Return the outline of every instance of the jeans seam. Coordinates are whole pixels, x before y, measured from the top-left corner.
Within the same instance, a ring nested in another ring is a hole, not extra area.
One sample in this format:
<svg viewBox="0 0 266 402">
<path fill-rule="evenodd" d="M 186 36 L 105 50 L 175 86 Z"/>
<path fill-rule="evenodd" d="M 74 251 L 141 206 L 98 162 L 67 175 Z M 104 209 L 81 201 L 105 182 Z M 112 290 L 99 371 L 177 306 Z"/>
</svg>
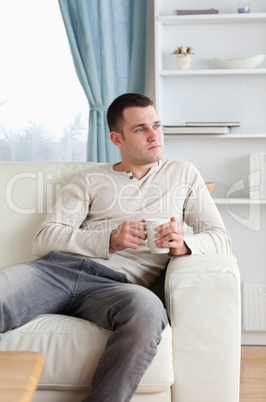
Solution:
<svg viewBox="0 0 266 402">
<path fill-rule="evenodd" d="M 76 297 L 77 297 L 76 292 L 77 291 L 80 280 L 80 279 L 83 275 L 83 268 L 85 264 L 86 260 L 84 258 L 83 261 L 78 273 L 73 289 L 71 300 L 72 303 L 73 298 Z"/>
<path fill-rule="evenodd" d="M 25 310 L 16 315 L 11 317 L 10 315 L 6 317 L 8 321 L 9 320 L 16 319 L 21 316 L 31 311 L 35 311 L 33 310 L 40 308 L 42 306 L 48 305 L 54 303 L 54 301 L 57 299 L 55 298 L 53 299 L 48 301 L 37 306 L 36 306 L 33 308 Z"/>
</svg>

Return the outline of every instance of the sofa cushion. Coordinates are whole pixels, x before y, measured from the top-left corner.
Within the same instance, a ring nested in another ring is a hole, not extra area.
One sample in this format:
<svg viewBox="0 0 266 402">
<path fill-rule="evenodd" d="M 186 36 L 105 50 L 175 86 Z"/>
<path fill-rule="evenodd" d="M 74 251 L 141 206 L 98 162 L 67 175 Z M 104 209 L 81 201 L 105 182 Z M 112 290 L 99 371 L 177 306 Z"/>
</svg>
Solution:
<svg viewBox="0 0 266 402">
<path fill-rule="evenodd" d="M 40 352 L 44 355 L 46 361 L 44 369 L 39 382 L 38 389 L 60 389 L 89 390 L 93 374 L 96 368 L 105 346 L 110 332 L 100 327 L 93 323 L 78 318 L 60 315 L 48 314 L 39 316 L 24 326 L 1 335 L 0 350 L 28 350 Z M 158 352 L 150 366 L 140 382 L 137 393 L 150 393 L 161 392 L 170 387 L 173 382 L 172 345 L 172 334 L 171 327 L 168 325 L 163 333 L 162 340 L 158 348 Z"/>
<path fill-rule="evenodd" d="M 0 161 L 0 205 L 1 215 L 0 236 L 1 240 L 0 245 L 0 268 L 19 263 L 31 260 L 37 258 L 32 253 L 32 242 L 38 228 L 46 216 L 48 211 L 60 194 L 63 186 L 67 183 L 80 171 L 89 167 L 91 163 L 83 162 L 78 163 L 66 162 L 6 162 Z M 12 252 L 5 252 L 10 249 L 12 244 Z"/>
</svg>

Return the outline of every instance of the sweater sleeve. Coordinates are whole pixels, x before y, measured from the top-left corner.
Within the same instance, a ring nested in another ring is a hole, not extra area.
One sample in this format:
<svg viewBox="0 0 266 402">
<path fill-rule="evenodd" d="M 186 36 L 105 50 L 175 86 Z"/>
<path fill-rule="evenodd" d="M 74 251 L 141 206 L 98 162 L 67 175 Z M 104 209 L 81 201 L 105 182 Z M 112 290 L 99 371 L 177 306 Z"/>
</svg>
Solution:
<svg viewBox="0 0 266 402">
<path fill-rule="evenodd" d="M 207 188 L 203 179 L 195 167 L 191 164 L 188 174 L 188 182 L 192 183 L 184 204 L 183 217 L 186 224 L 193 229 L 193 236 L 185 236 L 185 242 L 190 249 L 192 254 L 219 254 L 217 253 L 226 254 L 231 252 L 231 243 L 229 234 L 225 228 L 222 218 Z"/>
<path fill-rule="evenodd" d="M 110 258 L 109 251 L 109 241 L 111 232 L 110 228 L 101 227 L 94 230 L 83 230 L 82 225 L 89 213 L 90 200 L 89 189 L 89 183 L 85 174 L 81 172 L 69 184 L 65 186 L 60 197 L 51 210 L 37 232 L 33 242 L 33 254 L 37 256 L 42 256 L 53 250 L 89 257 L 95 257 L 107 259 Z"/>
</svg>

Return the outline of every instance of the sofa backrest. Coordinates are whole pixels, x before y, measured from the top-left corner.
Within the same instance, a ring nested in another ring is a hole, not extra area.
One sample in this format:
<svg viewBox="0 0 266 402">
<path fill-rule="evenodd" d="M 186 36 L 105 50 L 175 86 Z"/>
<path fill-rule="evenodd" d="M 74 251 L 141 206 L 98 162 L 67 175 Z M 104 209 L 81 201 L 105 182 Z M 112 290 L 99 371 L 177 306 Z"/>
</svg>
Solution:
<svg viewBox="0 0 266 402">
<path fill-rule="evenodd" d="M 32 241 L 39 226 L 44 219 L 48 211 L 60 194 L 63 186 L 67 183 L 80 171 L 87 168 L 91 163 L 83 162 L 0 162 L 0 211 L 1 215 L 0 234 L 0 268 L 22 262 L 28 261 L 36 258 L 32 253 Z"/>
</svg>

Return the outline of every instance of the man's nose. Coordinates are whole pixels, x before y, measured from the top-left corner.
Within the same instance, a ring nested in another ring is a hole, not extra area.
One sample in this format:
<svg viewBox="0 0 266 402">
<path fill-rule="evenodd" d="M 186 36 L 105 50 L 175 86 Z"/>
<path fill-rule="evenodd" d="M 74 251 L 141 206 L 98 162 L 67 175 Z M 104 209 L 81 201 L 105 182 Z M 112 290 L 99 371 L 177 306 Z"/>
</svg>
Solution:
<svg viewBox="0 0 266 402">
<path fill-rule="evenodd" d="M 152 128 L 149 131 L 148 139 L 149 141 L 153 141 L 158 139 L 158 134 L 157 130 L 156 130 Z"/>
</svg>

